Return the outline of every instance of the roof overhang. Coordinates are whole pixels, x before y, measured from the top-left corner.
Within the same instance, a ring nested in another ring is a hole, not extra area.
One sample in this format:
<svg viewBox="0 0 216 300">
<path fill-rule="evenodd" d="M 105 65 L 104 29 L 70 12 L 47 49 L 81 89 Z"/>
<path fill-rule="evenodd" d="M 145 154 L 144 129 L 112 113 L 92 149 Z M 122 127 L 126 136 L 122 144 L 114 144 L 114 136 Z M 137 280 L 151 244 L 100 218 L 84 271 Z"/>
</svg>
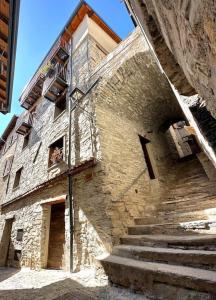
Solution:
<svg viewBox="0 0 216 300">
<path fill-rule="evenodd" d="M 8 137 L 11 132 L 15 126 L 18 118 L 18 116 L 14 115 L 10 121 L 8 125 L 0 138 L 0 149 L 1 149 Z"/>
<path fill-rule="evenodd" d="M 18 26 L 19 14 L 20 0 L 1 0 L 0 3 L 0 111 L 4 114 L 10 112 L 11 105 L 12 91 L 13 86 L 14 70 L 16 50 L 17 38 Z"/>
<path fill-rule="evenodd" d="M 79 5 L 76 8 L 70 17 L 63 29 L 60 33 L 50 49 L 42 62 L 39 66 L 32 78 L 25 87 L 19 101 L 20 101 L 22 107 L 27 109 L 26 104 L 26 98 L 32 86 L 37 80 L 41 74 L 41 70 L 48 62 L 51 58 L 53 54 L 53 48 L 54 50 L 57 44 L 62 41 L 67 42 L 70 40 L 73 34 L 81 23 L 86 15 L 99 25 L 115 42 L 120 43 L 121 39 L 105 22 L 85 1 L 80 1 Z"/>
</svg>

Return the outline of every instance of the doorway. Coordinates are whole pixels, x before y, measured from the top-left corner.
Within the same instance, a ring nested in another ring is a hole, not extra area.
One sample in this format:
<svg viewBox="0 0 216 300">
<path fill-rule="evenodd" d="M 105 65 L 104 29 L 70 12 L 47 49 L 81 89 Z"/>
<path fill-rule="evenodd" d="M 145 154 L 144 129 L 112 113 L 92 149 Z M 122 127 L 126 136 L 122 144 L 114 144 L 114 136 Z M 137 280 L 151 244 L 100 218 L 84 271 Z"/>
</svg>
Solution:
<svg viewBox="0 0 216 300">
<path fill-rule="evenodd" d="M 65 203 L 60 203 L 51 206 L 51 211 L 50 226 L 49 237 L 48 256 L 47 267 L 53 269 L 63 269 L 65 260 L 64 257 L 65 234 Z"/>
<path fill-rule="evenodd" d="M 11 236 L 12 227 L 13 221 L 14 219 L 12 218 L 10 219 L 6 219 L 5 222 L 4 230 L 3 231 L 0 246 L 0 266 L 6 266 L 7 264 L 7 260 L 9 251 Z"/>
</svg>

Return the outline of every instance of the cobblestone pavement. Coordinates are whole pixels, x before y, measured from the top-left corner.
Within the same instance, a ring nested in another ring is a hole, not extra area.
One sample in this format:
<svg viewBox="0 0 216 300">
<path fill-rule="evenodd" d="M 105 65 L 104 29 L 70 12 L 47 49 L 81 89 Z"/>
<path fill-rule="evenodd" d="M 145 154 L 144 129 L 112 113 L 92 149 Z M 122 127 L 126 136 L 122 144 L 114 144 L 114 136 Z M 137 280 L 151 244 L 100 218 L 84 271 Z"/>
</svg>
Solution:
<svg viewBox="0 0 216 300">
<path fill-rule="evenodd" d="M 91 269 L 84 270 L 77 273 L 71 274 L 66 272 L 53 270 L 44 270 L 38 271 L 26 269 L 19 270 L 10 268 L 0 268 L 0 299 L 3 300 L 43 300 L 48 300 L 52 299 L 59 300 L 91 300 L 95 299 L 106 300 L 147 300 L 145 297 L 139 294 L 135 294 L 126 289 L 109 286 L 106 279 L 97 280 L 95 277 L 95 272 Z"/>
</svg>

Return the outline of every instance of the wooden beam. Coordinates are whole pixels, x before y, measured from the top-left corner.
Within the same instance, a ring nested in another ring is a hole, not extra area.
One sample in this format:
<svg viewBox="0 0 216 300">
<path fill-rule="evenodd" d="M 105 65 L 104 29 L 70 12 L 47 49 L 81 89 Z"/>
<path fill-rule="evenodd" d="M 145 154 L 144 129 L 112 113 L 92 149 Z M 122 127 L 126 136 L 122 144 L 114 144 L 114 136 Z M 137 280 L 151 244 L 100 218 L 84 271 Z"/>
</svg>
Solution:
<svg viewBox="0 0 216 300">
<path fill-rule="evenodd" d="M 5 17 L 9 19 L 9 3 L 7 1 L 3 0 L 1 0 L 0 10 L 0 14 L 1 14 Z"/>
<path fill-rule="evenodd" d="M 3 91 L 0 87 L 0 97 L 5 98 L 6 98 L 6 91 Z"/>
<path fill-rule="evenodd" d="M 6 92 L 6 86 L 1 84 L 1 81 L 0 83 L 0 89 Z"/>
<path fill-rule="evenodd" d="M 6 88 L 6 81 L 1 79 L 0 77 L 0 86 L 2 86 Z"/>
<path fill-rule="evenodd" d="M 0 58 L 0 62 L 1 60 L 6 66 L 7 64 L 7 59 L 3 56 L 1 54 Z"/>
<path fill-rule="evenodd" d="M 0 49 L 1 47 L 4 51 L 8 52 L 8 44 L 2 39 L 0 39 Z"/>
<path fill-rule="evenodd" d="M 8 25 L 6 24 L 0 19 L 0 32 L 7 37 L 8 37 Z"/>
</svg>

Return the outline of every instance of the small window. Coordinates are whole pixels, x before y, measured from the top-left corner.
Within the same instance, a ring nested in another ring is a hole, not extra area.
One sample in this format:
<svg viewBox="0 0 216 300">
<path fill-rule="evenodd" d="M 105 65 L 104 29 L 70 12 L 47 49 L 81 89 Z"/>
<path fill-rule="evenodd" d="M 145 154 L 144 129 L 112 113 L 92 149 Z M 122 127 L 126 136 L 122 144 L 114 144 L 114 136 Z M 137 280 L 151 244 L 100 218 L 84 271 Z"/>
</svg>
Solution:
<svg viewBox="0 0 216 300">
<path fill-rule="evenodd" d="M 15 250 L 14 253 L 14 260 L 16 261 L 20 261 L 21 259 L 21 250 Z"/>
<path fill-rule="evenodd" d="M 55 119 L 63 112 L 66 110 L 66 96 L 63 97 L 58 101 L 55 103 L 55 107 L 54 118 Z"/>
<path fill-rule="evenodd" d="M 147 139 L 141 136 L 139 136 L 140 141 L 142 148 L 146 164 L 147 169 L 149 174 L 150 179 L 154 179 L 156 178 L 152 164 L 151 160 L 147 146 L 148 142 L 149 143 L 151 142 Z"/>
<path fill-rule="evenodd" d="M 23 147 L 24 150 L 28 145 L 29 143 L 29 140 L 30 134 L 28 134 L 24 136 Z"/>
<path fill-rule="evenodd" d="M 20 168 L 16 173 L 14 183 L 13 189 L 17 188 L 20 184 L 20 182 L 22 171 L 23 168 Z"/>
<path fill-rule="evenodd" d="M 13 161 L 13 156 L 10 157 L 9 156 L 5 162 L 5 164 L 3 170 L 3 177 L 4 177 L 10 174 L 11 169 Z"/>
<path fill-rule="evenodd" d="M 63 161 L 64 159 L 64 139 L 63 137 L 59 139 L 52 144 L 51 144 L 49 148 L 50 148 L 49 157 L 49 167 L 50 167 L 59 163 Z"/>
<path fill-rule="evenodd" d="M 23 229 L 18 229 L 17 231 L 17 235 L 16 240 L 18 241 L 22 241 L 23 239 Z"/>
<path fill-rule="evenodd" d="M 39 143 L 39 144 L 36 152 L 33 160 L 33 163 L 35 163 L 39 154 L 40 149 L 42 144 L 42 142 Z"/>
<path fill-rule="evenodd" d="M 37 111 L 37 106 L 35 106 L 31 111 L 31 112 L 29 116 L 31 125 L 32 124 L 33 124 L 36 118 L 37 114 L 36 109 Z"/>
</svg>

